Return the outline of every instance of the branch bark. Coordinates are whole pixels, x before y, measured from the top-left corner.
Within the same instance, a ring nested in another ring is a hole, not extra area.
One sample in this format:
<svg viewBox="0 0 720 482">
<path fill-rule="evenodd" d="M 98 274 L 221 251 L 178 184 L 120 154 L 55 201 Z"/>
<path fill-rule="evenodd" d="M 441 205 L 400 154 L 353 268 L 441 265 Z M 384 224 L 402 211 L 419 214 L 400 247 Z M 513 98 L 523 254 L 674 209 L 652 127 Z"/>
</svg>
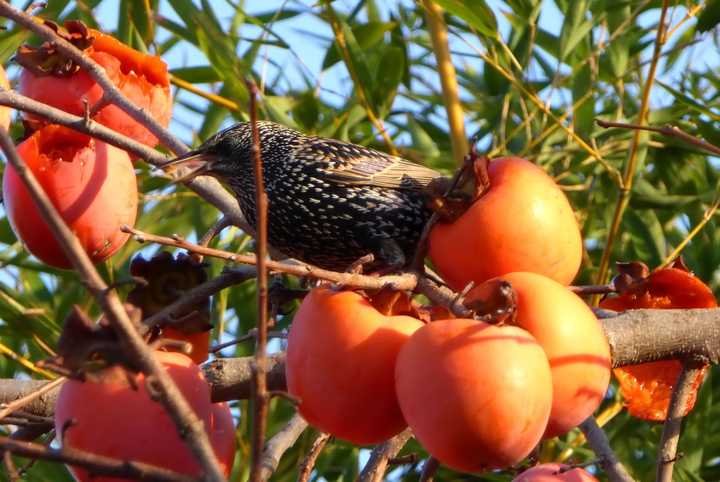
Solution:
<svg viewBox="0 0 720 482">
<path fill-rule="evenodd" d="M 260 481 L 268 481 L 276 470 L 284 453 L 294 444 L 308 426 L 308 424 L 297 412 L 284 427 L 266 443 L 260 459 L 260 468 L 258 476 Z"/>
<path fill-rule="evenodd" d="M 369 460 L 358 477 L 357 482 L 380 482 L 382 481 L 390 459 L 396 456 L 412 436 L 412 431 L 408 428 L 399 434 L 379 445 L 373 450 Z"/>
<path fill-rule="evenodd" d="M 586 438 L 588 444 L 595 453 L 599 460 L 599 463 L 605 472 L 611 482 L 634 482 L 634 480 L 624 467 L 610 447 L 608 438 L 605 433 L 598 425 L 594 417 L 591 416 L 580 424 L 580 428 Z"/>
</svg>

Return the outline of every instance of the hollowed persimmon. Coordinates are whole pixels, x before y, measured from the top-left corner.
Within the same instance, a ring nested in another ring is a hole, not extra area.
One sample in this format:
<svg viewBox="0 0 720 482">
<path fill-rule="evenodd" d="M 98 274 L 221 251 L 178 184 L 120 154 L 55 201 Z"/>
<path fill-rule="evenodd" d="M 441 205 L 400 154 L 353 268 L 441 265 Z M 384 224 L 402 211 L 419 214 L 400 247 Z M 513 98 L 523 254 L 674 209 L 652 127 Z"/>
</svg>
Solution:
<svg viewBox="0 0 720 482">
<path fill-rule="evenodd" d="M 337 437 L 360 445 L 380 442 L 400 432 L 407 426 L 397 402 L 393 372 L 398 352 L 411 334 L 423 324 L 410 316 L 384 316 L 361 295 L 351 291 L 335 291 L 324 288 L 315 288 L 305 297 L 292 323 L 288 338 L 286 369 L 288 392 L 299 399 L 299 412 L 312 425 Z"/>
<path fill-rule="evenodd" d="M 439 272 L 452 288 L 460 291 L 471 281 L 478 284 L 490 278 L 517 271 L 529 271 L 544 275 L 566 285 L 572 281 L 580 267 L 582 252 L 582 241 L 577 221 L 567 198 L 551 177 L 533 163 L 517 157 L 504 157 L 489 161 L 488 169 L 489 187 L 454 223 L 440 222 L 433 227 L 429 239 L 429 256 Z"/>
</svg>

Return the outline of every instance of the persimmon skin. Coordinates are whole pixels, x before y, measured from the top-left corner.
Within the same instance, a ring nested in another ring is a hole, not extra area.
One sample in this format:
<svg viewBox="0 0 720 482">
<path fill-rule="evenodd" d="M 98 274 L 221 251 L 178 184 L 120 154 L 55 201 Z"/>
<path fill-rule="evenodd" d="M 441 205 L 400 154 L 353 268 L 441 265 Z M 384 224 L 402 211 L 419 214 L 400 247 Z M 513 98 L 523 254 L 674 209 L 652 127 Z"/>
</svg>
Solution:
<svg viewBox="0 0 720 482">
<path fill-rule="evenodd" d="M 122 460 L 137 460 L 186 474 L 200 475 L 202 470 L 177 430 L 173 422 L 162 405 L 152 400 L 145 387 L 145 375 L 136 375 L 137 390 L 133 389 L 122 376 L 101 382 L 69 380 L 61 388 L 56 406 L 55 425 L 58 434 L 68 424 L 62 441 L 63 445 Z M 179 353 L 157 352 L 155 354 L 176 384 L 194 412 L 204 423 L 207 431 L 211 424 L 211 407 L 209 387 L 198 367 L 186 356 Z M 110 477 L 93 477 L 82 467 L 69 467 L 78 482 L 124 482 L 130 480 Z"/>
<path fill-rule="evenodd" d="M 187 342 L 192 346 L 191 351 L 192 350 L 188 356 L 197 364 L 201 364 L 208 360 L 211 331 L 206 331 L 191 333 L 186 333 L 181 330 L 167 327 L 162 330 L 162 338 L 163 338 Z"/>
<path fill-rule="evenodd" d="M 607 298 L 600 303 L 601 308 L 622 311 L 630 309 L 674 309 L 711 308 L 717 307 L 717 302 L 711 289 L 698 278 L 683 269 L 672 268 L 654 270 L 646 279 L 639 282 L 621 295 Z M 662 360 L 642 364 L 620 367 L 613 370 L 617 379 L 629 413 L 634 416 L 646 420 L 660 422 L 666 419 L 673 389 L 682 368 L 682 362 L 678 360 Z M 698 391 L 702 383 L 707 366 L 698 373 L 693 383 L 691 394 L 683 411 L 683 416 L 687 415 L 694 407 Z"/>
<path fill-rule="evenodd" d="M 525 458 L 540 441 L 546 426 L 552 403 L 552 389 L 549 363 L 541 347 L 527 331 L 514 326 L 496 326 L 468 319 L 449 319 L 429 323 L 415 332 L 400 351 L 395 370 L 397 394 L 404 416 L 420 443 L 443 464 L 460 471 L 473 472 L 510 466 Z"/>
<path fill-rule="evenodd" d="M 125 224 L 133 226 L 136 218 L 138 198 L 135 172 L 126 152 L 107 144 L 61 126 L 51 125 L 36 132 L 18 146 L 18 152 L 43 188 L 60 215 L 77 237 L 92 261 L 96 263 L 107 259 L 123 246 L 129 235 L 120 231 L 120 227 Z M 30 252 L 46 264 L 59 268 L 67 269 L 72 267 L 41 215 L 36 205 L 12 165 L 7 165 L 3 178 L 3 187 L 5 207 L 13 230 Z"/>
<path fill-rule="evenodd" d="M 85 52 L 103 68 L 112 82 L 131 101 L 149 113 L 164 127 L 168 127 L 172 112 L 172 101 L 166 64 L 158 57 L 141 53 L 108 36 L 90 28 L 90 32 L 96 39 L 92 46 Z M 75 115 L 83 115 L 85 111 L 85 102 L 91 108 L 102 98 L 103 90 L 88 73 L 81 69 L 73 75 L 62 77 L 56 77 L 51 75 L 39 76 L 27 69 L 23 69 L 20 75 L 18 90 L 21 94 Z M 149 146 L 155 147 L 159 140 L 145 127 L 133 119 L 118 106 L 111 104 L 102 108 L 92 117 L 95 121 Z M 23 114 L 28 118 L 45 122 L 30 114 Z"/>
<path fill-rule="evenodd" d="M 323 288 L 316 288 L 306 295 L 291 325 L 288 338 L 286 369 L 288 392 L 300 400 L 298 410 L 310 424 L 341 439 L 360 445 L 379 443 L 400 432 L 407 426 L 397 402 L 393 372 L 398 352 L 413 332 L 423 325 L 420 321 L 408 316 L 384 316 L 359 294 L 351 291 L 338 292 Z"/>
<path fill-rule="evenodd" d="M 609 346 L 600 324 L 592 311 L 581 298 L 557 282 L 535 273 L 519 272 L 504 275 L 498 278 L 510 283 L 517 294 L 517 311 L 514 323 L 532 334 L 545 351 L 551 367 L 553 383 L 553 406 L 544 438 L 561 435 L 575 427 L 593 413 L 601 403 L 609 385 L 611 369 L 611 358 Z M 480 285 L 469 292 L 466 298 L 470 302 L 475 295 L 483 290 L 484 285 Z M 485 283 L 493 283 L 494 279 Z"/>
<path fill-rule="evenodd" d="M 5 129 L 6 131 L 9 130 L 11 123 L 11 116 L 12 112 L 10 108 L 6 106 L 0 106 L 0 127 Z M 0 87 L 5 90 L 10 90 L 11 88 L 10 84 L 7 77 L 5 69 L 0 65 Z"/>
<path fill-rule="evenodd" d="M 235 427 L 231 412 L 227 403 L 214 403 L 211 407 L 211 427 L 209 433 L 210 441 L 222 470 L 223 473 L 227 478 L 231 473 L 237 447 L 237 443 L 235 435 Z"/>
<path fill-rule="evenodd" d="M 593 476 L 585 470 L 581 468 L 574 468 L 563 472 L 559 472 L 560 470 L 568 467 L 567 465 L 555 463 L 546 463 L 531 468 L 518 475 L 512 482 L 598 482 L 598 479 Z"/>
<path fill-rule="evenodd" d="M 429 256 L 439 272 L 452 288 L 460 291 L 471 281 L 477 283 L 511 272 L 524 271 L 536 272 L 568 286 L 579 270 L 582 254 L 582 239 L 575 215 L 565 195 L 551 178 L 541 168 L 526 160 L 515 157 L 503 157 L 490 161 L 488 169 L 490 187 L 462 216 L 452 223 L 438 223 L 433 227 L 429 239 Z"/>
</svg>

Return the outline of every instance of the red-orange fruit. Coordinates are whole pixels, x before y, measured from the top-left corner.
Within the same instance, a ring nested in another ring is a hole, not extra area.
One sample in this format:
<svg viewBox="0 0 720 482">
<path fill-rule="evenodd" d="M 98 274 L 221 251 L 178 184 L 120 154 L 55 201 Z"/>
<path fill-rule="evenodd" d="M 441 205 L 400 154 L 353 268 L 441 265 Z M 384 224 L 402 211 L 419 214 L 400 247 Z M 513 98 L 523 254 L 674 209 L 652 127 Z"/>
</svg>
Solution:
<svg viewBox="0 0 720 482">
<path fill-rule="evenodd" d="M 490 161 L 488 171 L 490 187 L 462 216 L 452 223 L 437 223 L 432 229 L 429 240 L 429 256 L 439 272 L 452 288 L 460 290 L 472 281 L 478 284 L 488 279 L 511 272 L 524 271 L 536 272 L 566 285 L 572 281 L 580 267 L 582 252 L 582 239 L 574 213 L 565 195 L 553 180 L 542 169 L 528 161 L 517 157 L 505 157 Z"/>
<path fill-rule="evenodd" d="M 552 402 L 552 383 L 549 363 L 542 348 L 528 332 L 515 326 L 496 326 L 468 319 L 451 319 L 436 321 L 425 325 L 414 333 L 400 351 L 395 372 L 397 393 L 402 411 L 415 436 L 428 452 L 443 464 L 460 471 L 473 472 L 510 466 L 524 459 L 539 442 L 547 424 Z"/>
<path fill-rule="evenodd" d="M 621 295 L 607 298 L 599 304 L 603 308 L 618 311 L 633 309 L 671 309 L 712 308 L 717 307 L 717 302 L 710 288 L 699 279 L 687 271 L 676 268 L 666 268 L 652 272 L 647 278 L 636 283 Z M 625 400 L 629 413 L 636 417 L 653 421 L 662 421 L 666 419 L 673 388 L 682 368 L 682 363 L 676 359 L 659 361 L 617 368 L 613 371 L 620 384 L 620 390 Z M 694 381 L 692 393 L 683 412 L 683 416 L 687 415 L 694 407 L 698 390 L 704 378 L 705 370 L 701 370 Z"/>
<path fill-rule="evenodd" d="M 289 393 L 300 400 L 299 411 L 306 420 L 319 429 L 356 444 L 371 444 L 383 441 L 401 431 L 407 426 L 397 402 L 393 372 L 398 352 L 410 335 L 423 324 L 410 316 L 384 316 L 360 294 L 350 291 L 335 291 L 317 287 L 306 296 L 293 320 L 288 337 L 286 372 Z"/>
<path fill-rule="evenodd" d="M 11 109 L 6 106 L 0 106 L 0 128 L 7 130 L 10 128 L 11 120 Z M 0 87 L 4 90 L 10 90 L 10 85 L 6 73 L 5 69 L 0 65 Z"/>
<path fill-rule="evenodd" d="M 209 432 L 210 441 L 220 464 L 222 470 L 226 477 L 230 475 L 234 461 L 237 445 L 234 421 L 229 407 L 227 403 L 214 403 L 211 407 L 211 428 Z"/>
<path fill-rule="evenodd" d="M 514 323 L 531 333 L 543 348 L 551 365 L 553 384 L 553 405 L 545 436 L 551 437 L 563 434 L 576 426 L 592 414 L 602 401 L 610 382 L 611 360 L 609 346 L 600 325 L 592 311 L 582 299 L 557 282 L 538 274 L 518 272 L 504 275 L 498 278 L 510 282 L 517 296 L 517 311 Z M 490 280 L 467 293 L 466 301 L 471 302 L 496 280 Z"/>
<path fill-rule="evenodd" d="M 162 333 L 162 337 L 169 339 L 186 342 L 190 344 L 191 348 L 189 355 L 192 360 L 197 364 L 201 364 L 208 360 L 209 352 L 210 338 L 211 332 L 209 331 L 191 333 L 187 333 L 183 331 L 169 327 L 164 327 Z"/>
<path fill-rule="evenodd" d="M 172 111 L 172 102 L 167 64 L 158 57 L 140 52 L 122 43 L 111 36 L 89 28 L 87 34 L 95 39 L 85 53 L 103 68 L 112 81 L 129 100 L 147 112 L 166 128 L 169 123 Z M 71 75 L 38 75 L 27 69 L 23 69 L 20 76 L 18 90 L 21 94 L 75 115 L 83 115 L 87 105 L 90 109 L 102 98 L 103 90 L 88 73 L 81 69 Z M 100 109 L 92 118 L 96 121 L 144 144 L 154 147 L 158 142 L 157 138 L 143 125 L 132 118 L 116 105 L 110 104 Z M 26 113 L 26 117 L 35 118 Z"/>
<path fill-rule="evenodd" d="M 117 368 L 107 370 L 105 379 L 84 382 L 69 380 L 62 387 L 58 397 L 55 415 L 55 425 L 58 433 L 64 433 L 62 440 L 63 445 L 122 460 L 136 460 L 190 475 L 201 475 L 202 469 L 179 434 L 175 425 L 162 405 L 151 398 L 146 389 L 144 375 L 134 375 L 135 387 L 130 385 L 126 375 Z M 217 455 L 224 458 L 221 462 L 223 467 L 230 467 L 232 462 L 228 458 L 230 454 L 225 438 L 212 434 L 214 410 L 211 405 L 209 387 L 198 367 L 186 356 L 179 353 L 156 352 L 156 356 L 163 365 L 195 413 L 204 423 L 212 442 L 221 444 L 214 447 Z M 91 476 L 86 469 L 79 467 L 69 467 L 79 482 L 122 482 L 130 479 Z M 227 422 L 218 419 L 218 426 Z M 218 413 L 218 418 L 225 415 Z"/>
<path fill-rule="evenodd" d="M 43 188 L 60 215 L 74 233 L 93 262 L 100 262 L 110 257 L 124 245 L 130 235 L 120 231 L 120 227 L 125 224 L 132 226 L 136 220 L 138 198 L 135 172 L 126 152 L 85 135 L 58 125 L 49 125 L 35 133 L 18 146 L 18 152 Z M 56 241 L 48 226 L 43 220 L 37 207 L 13 167 L 9 164 L 4 171 L 3 182 L 4 203 L 11 226 L 30 252 L 45 263 L 60 268 L 70 268 L 71 264 Z"/>
<path fill-rule="evenodd" d="M 512 482 L 597 482 L 599 480 L 582 468 L 574 468 L 570 469 L 567 465 L 555 463 L 546 463 L 534 467 L 525 471 L 516 477 Z"/>
</svg>

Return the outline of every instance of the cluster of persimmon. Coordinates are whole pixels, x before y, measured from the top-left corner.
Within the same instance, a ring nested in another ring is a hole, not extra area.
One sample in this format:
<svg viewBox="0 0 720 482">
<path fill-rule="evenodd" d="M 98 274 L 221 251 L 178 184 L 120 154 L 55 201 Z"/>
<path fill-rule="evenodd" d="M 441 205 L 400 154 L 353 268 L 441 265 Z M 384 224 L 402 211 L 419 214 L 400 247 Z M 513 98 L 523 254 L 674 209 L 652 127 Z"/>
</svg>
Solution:
<svg viewBox="0 0 720 482">
<path fill-rule="evenodd" d="M 23 113 L 27 137 L 18 147 L 18 152 L 34 175 L 65 222 L 75 234 L 92 261 L 99 262 L 107 259 L 120 249 L 129 237 L 119 229 L 124 224 L 132 226 L 136 219 L 138 203 L 137 183 L 131 156 L 125 151 L 94 138 L 59 125 L 48 124 L 45 119 Z M 85 115 L 102 124 L 151 147 L 157 146 L 158 140 L 154 135 L 114 104 L 107 102 L 100 85 L 86 72 L 65 58 L 49 42 L 38 47 L 22 46 L 14 57 L 23 66 L 17 88 L 19 93 L 74 115 Z M 167 65 L 158 57 L 144 54 L 131 48 L 112 37 L 84 26 L 80 21 L 70 21 L 62 28 L 47 21 L 63 37 L 85 50 L 86 54 L 98 63 L 122 93 L 165 126 L 169 123 L 172 106 Z M 53 235 L 12 165 L 4 170 L 3 185 L 6 212 L 13 229 L 32 254 L 49 265 L 60 268 L 70 268 L 71 264 L 58 244 L 49 242 Z M 3 127 L 9 128 L 10 112 L 6 108 L 0 117 Z M 2 72 L 3 87 L 10 88 Z"/>
<path fill-rule="evenodd" d="M 287 379 L 289 392 L 300 400 L 299 410 L 310 423 L 342 439 L 359 444 L 379 443 L 409 426 L 420 443 L 443 464 L 460 471 L 475 472 L 512 466 L 526 458 L 542 439 L 565 434 L 594 412 L 604 397 L 609 383 L 611 363 L 609 348 L 597 318 L 583 300 L 567 288 L 579 269 L 583 245 L 573 210 L 563 192 L 543 170 L 526 160 L 509 157 L 489 161 L 483 193 L 456 221 L 435 225 L 429 237 L 429 257 L 449 286 L 461 291 L 470 281 L 476 286 L 465 295 L 465 306 L 474 309 L 478 319 L 455 318 L 436 309 L 432 321 L 421 321 L 406 302 L 388 307 L 385 294 L 364 296 L 358 292 L 316 288 L 305 297 L 290 327 L 287 351 Z"/>
</svg>

